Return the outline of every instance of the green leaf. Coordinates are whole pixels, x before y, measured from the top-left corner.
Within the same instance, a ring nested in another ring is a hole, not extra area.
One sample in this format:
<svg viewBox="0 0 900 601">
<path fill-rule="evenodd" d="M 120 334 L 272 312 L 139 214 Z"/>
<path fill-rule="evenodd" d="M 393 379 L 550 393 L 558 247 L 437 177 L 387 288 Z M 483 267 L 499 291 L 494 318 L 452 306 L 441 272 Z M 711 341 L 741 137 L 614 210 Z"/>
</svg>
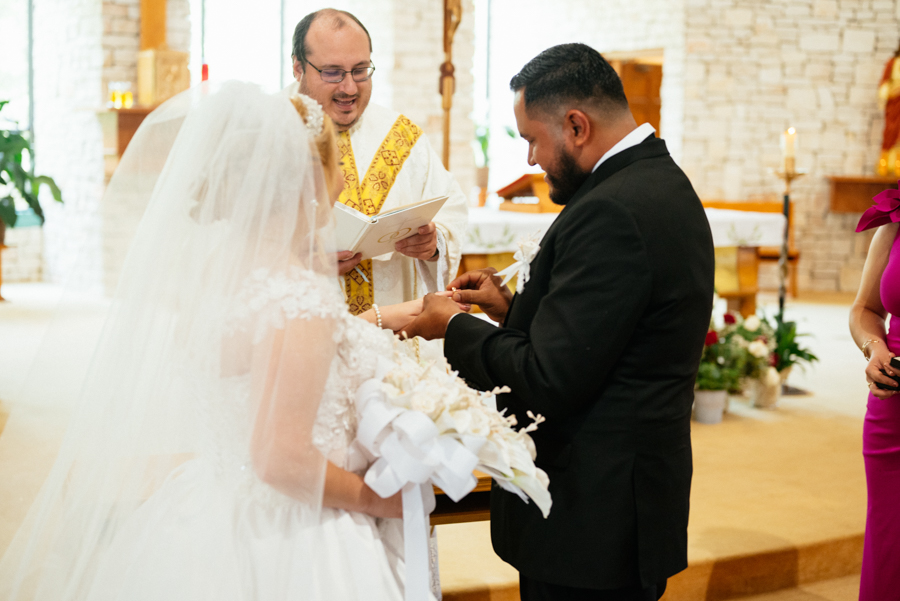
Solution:
<svg viewBox="0 0 900 601">
<path fill-rule="evenodd" d="M 55 201 L 63 202 L 61 191 L 52 177 L 43 175 L 33 176 L 31 172 L 25 170 L 22 165 L 23 156 L 25 152 L 31 153 L 31 146 L 29 140 L 17 131 L 0 130 L 0 182 L 4 185 L 13 185 L 18 193 L 34 212 L 43 224 L 44 214 L 38 198 L 41 186 L 47 185 Z M 3 221 L 11 226 L 15 221 L 15 200 L 10 196 L 4 199 Z M 1 110 L 8 101 L 0 101 Z"/>
<path fill-rule="evenodd" d="M 7 226 L 14 227 L 17 220 L 17 216 L 14 199 L 10 196 L 0 199 L 0 220 L 6 223 Z"/>
<path fill-rule="evenodd" d="M 4 101 L 0 101 L 0 111 L 2 111 L 3 107 L 10 102 L 7 100 L 2 100 Z"/>
<path fill-rule="evenodd" d="M 40 220 L 42 226 L 45 220 L 43 211 L 38 199 L 35 194 L 27 193 L 21 194 L 29 206 Z"/>
<path fill-rule="evenodd" d="M 41 185 L 45 185 L 49 187 L 53 196 L 56 201 L 61 203 L 63 202 L 60 189 L 54 180 L 48 176 L 35 176 L 32 180 L 32 192 L 37 196 Z"/>
<path fill-rule="evenodd" d="M 17 135 L 6 138 L 0 138 L 0 159 L 4 163 L 10 162 L 13 163 L 21 163 L 21 153 L 28 148 L 28 142 L 22 137 Z"/>
</svg>

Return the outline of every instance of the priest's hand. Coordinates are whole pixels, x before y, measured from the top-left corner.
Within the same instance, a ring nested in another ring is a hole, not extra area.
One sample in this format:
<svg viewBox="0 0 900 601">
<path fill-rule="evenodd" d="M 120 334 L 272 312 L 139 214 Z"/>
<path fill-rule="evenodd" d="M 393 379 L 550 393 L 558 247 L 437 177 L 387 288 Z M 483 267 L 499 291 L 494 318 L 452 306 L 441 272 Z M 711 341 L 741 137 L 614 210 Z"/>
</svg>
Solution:
<svg viewBox="0 0 900 601">
<path fill-rule="evenodd" d="M 437 233 L 434 221 L 429 223 L 419 228 L 417 234 L 395 243 L 395 250 L 406 256 L 413 258 L 430 261 L 436 261 L 439 255 L 437 249 Z"/>
<path fill-rule="evenodd" d="M 350 251 L 341 251 L 337 253 L 338 273 L 342 276 L 353 270 L 361 261 L 361 253 L 354 254 Z"/>
<path fill-rule="evenodd" d="M 445 295 L 432 293 L 423 297 L 423 309 L 420 315 L 404 327 L 401 336 L 405 333 L 408 338 L 419 336 L 427 340 L 433 340 L 445 337 L 450 318 L 454 315 L 463 312 L 459 305 Z"/>
<path fill-rule="evenodd" d="M 502 279 L 495 275 L 497 270 L 491 267 L 484 269 L 469 271 L 454 280 L 449 284 L 448 289 L 453 291 L 452 299 L 462 305 L 478 305 L 487 316 L 494 321 L 500 323 L 504 321 L 512 299 L 512 293 L 508 287 L 502 284 Z"/>
</svg>

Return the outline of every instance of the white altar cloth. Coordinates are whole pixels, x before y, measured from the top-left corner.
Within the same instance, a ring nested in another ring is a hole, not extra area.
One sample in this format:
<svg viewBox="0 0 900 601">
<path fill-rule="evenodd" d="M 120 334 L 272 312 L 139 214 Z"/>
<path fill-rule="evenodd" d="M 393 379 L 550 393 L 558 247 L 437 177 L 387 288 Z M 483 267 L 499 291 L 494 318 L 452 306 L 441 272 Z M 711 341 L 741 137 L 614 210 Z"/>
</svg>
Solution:
<svg viewBox="0 0 900 601">
<path fill-rule="evenodd" d="M 520 239 L 538 232 L 543 235 L 558 215 L 557 213 L 523 213 L 484 208 L 470 208 L 468 229 L 463 241 L 462 254 L 490 254 L 512 252 L 518 250 L 516 243 Z M 783 214 L 752 212 L 710 208 L 705 210 L 711 229 L 715 247 L 752 246 L 781 246 L 785 220 Z"/>
</svg>

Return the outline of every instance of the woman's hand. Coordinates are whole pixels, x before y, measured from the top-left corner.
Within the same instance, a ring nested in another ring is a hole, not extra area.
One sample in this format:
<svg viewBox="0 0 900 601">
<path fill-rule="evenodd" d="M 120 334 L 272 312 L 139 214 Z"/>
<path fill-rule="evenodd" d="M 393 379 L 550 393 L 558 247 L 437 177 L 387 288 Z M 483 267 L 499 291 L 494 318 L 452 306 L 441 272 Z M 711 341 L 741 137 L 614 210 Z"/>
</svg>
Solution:
<svg viewBox="0 0 900 601">
<path fill-rule="evenodd" d="M 379 307 L 382 318 L 382 328 L 389 329 L 396 333 L 402 330 L 405 326 L 411 322 L 422 312 L 423 304 L 422 298 L 415 300 L 396 304 Z"/>
<path fill-rule="evenodd" d="M 866 379 L 870 390 L 875 397 L 882 399 L 890 397 L 898 392 L 898 382 L 889 376 L 898 375 L 897 371 L 890 366 L 890 361 L 894 354 L 888 350 L 884 342 L 879 340 L 870 344 L 871 353 L 869 362 L 865 370 Z M 874 384 L 877 382 L 895 387 L 892 391 L 879 388 Z M 887 375 L 881 373 L 882 368 Z"/>
<path fill-rule="evenodd" d="M 423 297 L 412 301 L 379 307 L 382 317 L 382 328 L 392 330 L 396 335 L 402 331 L 417 317 L 422 313 L 423 307 Z M 449 297 L 454 293 L 450 291 L 435 292 L 435 294 L 440 296 Z M 458 303 L 457 304 L 462 311 L 468 312 L 472 307 Z"/>
<path fill-rule="evenodd" d="M 399 492 L 387 498 L 381 498 L 369 487 L 365 486 L 363 491 L 366 498 L 366 504 L 363 512 L 374 517 L 385 518 L 403 518 L 402 503 L 402 492 Z"/>
</svg>

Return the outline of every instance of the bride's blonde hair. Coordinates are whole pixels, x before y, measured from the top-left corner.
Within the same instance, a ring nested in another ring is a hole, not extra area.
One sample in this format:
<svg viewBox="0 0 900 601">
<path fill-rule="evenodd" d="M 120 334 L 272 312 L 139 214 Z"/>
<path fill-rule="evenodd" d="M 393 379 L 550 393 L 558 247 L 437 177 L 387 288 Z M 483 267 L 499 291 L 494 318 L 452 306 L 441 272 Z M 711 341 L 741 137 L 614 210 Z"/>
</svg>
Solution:
<svg viewBox="0 0 900 601">
<path fill-rule="evenodd" d="M 343 178 L 338 178 L 339 162 L 336 134 L 333 122 L 327 115 L 323 115 L 323 122 L 322 131 L 312 140 L 317 150 L 324 173 L 326 185 L 329 193 L 333 197 L 340 193 L 340 189 L 333 189 L 337 180 L 343 182 Z M 309 123 L 310 116 L 308 107 L 300 96 L 295 94 L 290 97 L 292 104 L 305 123 Z"/>
</svg>

